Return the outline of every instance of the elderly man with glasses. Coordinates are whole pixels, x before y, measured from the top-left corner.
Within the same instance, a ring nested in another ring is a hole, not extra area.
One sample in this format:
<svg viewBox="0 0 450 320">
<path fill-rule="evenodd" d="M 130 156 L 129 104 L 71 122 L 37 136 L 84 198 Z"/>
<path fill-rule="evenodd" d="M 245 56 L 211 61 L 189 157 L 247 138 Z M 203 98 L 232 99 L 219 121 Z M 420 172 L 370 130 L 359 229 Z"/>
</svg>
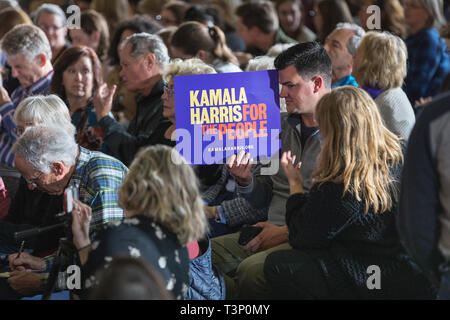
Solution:
<svg viewBox="0 0 450 320">
<path fill-rule="evenodd" d="M 91 230 L 94 230 L 105 223 L 123 220 L 123 211 L 118 204 L 118 188 L 129 170 L 118 160 L 99 152 L 90 151 L 77 145 L 73 136 L 67 129 L 59 126 L 46 126 L 38 125 L 29 127 L 17 141 L 13 147 L 15 154 L 14 162 L 18 170 L 27 183 L 28 189 L 32 190 L 36 189 L 49 195 L 62 196 L 67 186 L 76 186 L 79 196 L 79 201 L 90 206 L 92 210 Z M 37 293 L 42 289 L 46 278 L 46 273 L 27 272 L 31 270 L 43 272 L 48 271 L 49 262 L 53 259 L 42 259 L 22 252 L 19 258 L 16 253 L 9 256 L 9 263 L 12 270 L 11 274 L 7 281 L 9 285 L 19 296 Z M 14 294 L 9 289 L 0 283 L 0 298 Z"/>
</svg>

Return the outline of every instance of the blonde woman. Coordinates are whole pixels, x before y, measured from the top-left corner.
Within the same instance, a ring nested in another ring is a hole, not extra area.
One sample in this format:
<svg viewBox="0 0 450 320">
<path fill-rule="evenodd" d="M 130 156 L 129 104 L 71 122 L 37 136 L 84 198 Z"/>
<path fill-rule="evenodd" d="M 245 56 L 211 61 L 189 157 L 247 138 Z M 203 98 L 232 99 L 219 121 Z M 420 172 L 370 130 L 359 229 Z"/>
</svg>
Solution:
<svg viewBox="0 0 450 320">
<path fill-rule="evenodd" d="M 309 193 L 304 193 L 301 177 L 298 170 L 300 164 L 290 152 L 283 153 L 281 163 L 289 182 L 291 195 L 287 203 L 286 219 L 289 230 L 289 241 L 294 249 L 276 252 L 266 258 L 265 275 L 272 288 L 274 296 L 279 298 L 346 299 L 409 299 L 432 298 L 427 281 L 415 268 L 402 247 L 396 229 L 395 216 L 398 198 L 398 184 L 403 158 L 400 139 L 385 127 L 374 102 L 364 90 L 349 86 L 343 86 L 322 97 L 317 107 L 316 118 L 322 134 L 323 142 L 318 159 L 317 169 L 312 173 L 313 185 Z M 367 279 L 374 271 L 378 273 L 378 278 Z M 381 279 L 381 286 L 376 279 Z"/>
<path fill-rule="evenodd" d="M 405 43 L 399 37 L 387 32 L 368 32 L 363 38 L 354 58 L 353 75 L 360 86 L 369 93 L 376 103 L 382 118 L 387 128 L 407 141 L 415 122 L 415 117 L 413 108 L 406 94 L 402 89 L 403 83 L 407 73 L 407 62 L 408 54 Z"/>
<path fill-rule="evenodd" d="M 126 219 L 122 223 L 106 226 L 91 243 L 89 236 L 89 222 L 91 214 L 91 208 L 78 202 L 73 214 L 73 241 L 80 253 L 80 261 L 83 266 L 85 296 L 96 283 L 96 272 L 100 269 L 106 268 L 113 257 L 128 256 L 142 259 L 158 271 L 164 279 L 166 288 L 178 299 L 184 299 L 188 291 L 189 267 L 188 251 L 186 247 L 188 242 L 203 239 L 207 229 L 207 223 L 198 189 L 198 181 L 190 165 L 173 149 L 167 146 L 157 145 L 141 150 L 131 165 L 130 170 L 119 190 L 119 204 L 124 210 Z"/>
</svg>

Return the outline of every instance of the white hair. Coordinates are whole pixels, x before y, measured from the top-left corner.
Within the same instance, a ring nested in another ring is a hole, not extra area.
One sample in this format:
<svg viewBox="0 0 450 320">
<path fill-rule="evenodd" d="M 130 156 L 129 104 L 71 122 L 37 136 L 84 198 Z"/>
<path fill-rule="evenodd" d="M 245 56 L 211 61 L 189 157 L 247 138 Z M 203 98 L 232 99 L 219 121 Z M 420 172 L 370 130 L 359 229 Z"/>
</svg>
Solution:
<svg viewBox="0 0 450 320">
<path fill-rule="evenodd" d="M 7 8 L 11 8 L 20 9 L 20 6 L 16 0 L 0 0 L 0 11 Z"/>
<path fill-rule="evenodd" d="M 257 56 L 249 61 L 245 70 L 246 71 L 252 71 L 267 70 L 276 69 L 274 65 L 274 63 L 275 57 L 271 56 Z"/>
<path fill-rule="evenodd" d="M 60 161 L 69 166 L 75 165 L 78 152 L 78 146 L 73 135 L 70 135 L 65 129 L 58 126 L 45 126 L 39 125 L 30 127 L 21 135 L 13 146 L 13 150 L 15 154 L 19 155 L 32 165 L 34 169 L 44 173 L 49 173 L 53 163 Z"/>
<path fill-rule="evenodd" d="M 357 24 L 345 22 L 346 23 L 338 23 L 336 26 L 335 30 L 345 29 L 353 31 L 354 35 L 350 38 L 348 42 L 347 47 L 348 52 L 352 55 L 355 55 L 358 48 L 360 44 L 362 37 L 364 37 L 365 33 L 364 29 L 357 25 Z"/>
<path fill-rule="evenodd" d="M 52 94 L 47 96 L 39 95 L 28 97 L 21 102 L 15 110 L 14 117 L 15 122 L 30 123 L 36 122 L 41 125 L 49 126 L 53 125 L 57 125 L 65 129 L 69 135 L 74 136 L 75 134 L 75 128 L 72 123 L 68 107 L 63 101 L 63 100 L 56 95 Z"/>
<path fill-rule="evenodd" d="M 45 13 L 54 15 L 58 16 L 61 20 L 63 28 L 64 27 L 66 27 L 67 23 L 67 19 L 65 14 L 63 10 L 57 5 L 54 4 L 44 3 L 36 9 L 36 11 L 32 14 L 34 22 L 37 26 L 39 18 L 42 13 Z"/>
<path fill-rule="evenodd" d="M 266 56 L 272 57 L 276 57 L 282 52 L 295 45 L 297 43 L 278 43 L 280 44 L 276 44 L 269 48 L 269 49 L 266 54 Z"/>
<path fill-rule="evenodd" d="M 49 42 L 44 32 L 39 27 L 32 25 L 22 24 L 14 27 L 13 29 L 6 33 L 1 42 L 1 48 L 7 57 L 14 57 L 20 54 L 24 56 L 29 62 L 33 62 L 39 54 L 44 54 L 50 62 L 53 54 L 52 53 Z"/>
<path fill-rule="evenodd" d="M 249 61 L 245 71 L 256 71 L 269 70 L 276 69 L 274 65 L 275 57 L 271 56 L 257 56 Z M 280 111 L 282 112 L 286 112 L 286 105 L 285 98 L 280 98 Z M 281 93 L 281 89 L 283 87 L 279 84 L 280 91 Z"/>
<path fill-rule="evenodd" d="M 164 70 L 168 63 L 170 59 L 168 54 L 168 50 L 162 39 L 159 36 L 143 32 L 134 34 L 128 37 L 119 45 L 122 50 L 127 44 L 131 44 L 131 56 L 135 58 L 140 58 L 145 55 L 152 52 L 155 56 L 157 64 Z"/>
</svg>

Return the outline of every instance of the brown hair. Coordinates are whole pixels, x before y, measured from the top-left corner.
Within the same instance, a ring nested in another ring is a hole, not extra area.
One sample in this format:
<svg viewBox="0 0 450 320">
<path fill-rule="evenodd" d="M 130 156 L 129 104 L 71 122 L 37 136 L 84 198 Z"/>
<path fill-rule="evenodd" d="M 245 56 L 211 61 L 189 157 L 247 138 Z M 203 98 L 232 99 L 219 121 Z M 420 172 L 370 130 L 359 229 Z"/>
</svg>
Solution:
<svg viewBox="0 0 450 320">
<path fill-rule="evenodd" d="M 90 9 L 81 13 L 80 20 L 80 24 L 81 28 L 86 34 L 90 35 L 94 32 L 99 32 L 100 36 L 99 45 L 97 49 L 97 55 L 102 62 L 106 59 L 110 41 L 110 36 L 109 32 L 108 25 L 103 15 L 94 10 Z"/>
<path fill-rule="evenodd" d="M 218 26 L 207 27 L 199 22 L 192 21 L 186 22 L 179 26 L 179 27 L 172 36 L 170 43 L 173 47 L 179 48 L 186 54 L 194 56 L 201 50 L 203 50 L 211 55 L 224 61 L 225 62 L 230 62 L 238 65 L 238 61 L 226 43 L 225 36 L 222 30 Z"/>
<path fill-rule="evenodd" d="M 63 86 L 63 74 L 66 69 L 70 66 L 77 62 L 81 57 L 87 57 L 91 59 L 94 77 L 92 78 L 94 79 L 93 92 L 103 83 L 103 77 L 101 64 L 95 52 L 92 48 L 85 46 L 74 46 L 65 50 L 55 62 L 53 66 L 54 70 L 54 74 L 51 83 L 51 92 L 54 93 L 60 97 L 67 103 L 65 90 Z"/>
<path fill-rule="evenodd" d="M 240 17 L 244 25 L 248 28 L 256 27 L 260 29 L 263 33 L 269 34 L 276 31 L 279 27 L 278 18 L 276 11 L 272 3 L 268 1 L 260 1 L 256 2 L 248 2 L 241 5 L 236 9 L 236 15 Z"/>
<path fill-rule="evenodd" d="M 22 24 L 33 24 L 29 16 L 23 10 L 14 8 L 8 8 L 0 11 L 0 39 L 2 39 L 5 34 L 16 26 Z"/>
<path fill-rule="evenodd" d="M 184 20 L 185 13 L 189 6 L 187 3 L 180 1 L 171 1 L 163 6 L 161 13 L 163 10 L 167 10 L 171 12 L 172 12 L 176 20 L 176 25 L 180 25 Z"/>
<path fill-rule="evenodd" d="M 347 4 L 344 0 L 323 0 L 318 3 L 318 8 L 322 17 L 323 24 L 321 32 L 318 36 L 319 42 L 324 43 L 326 38 L 335 28 L 338 23 L 344 22 L 353 23 L 353 20 L 351 15 L 350 10 Z"/>
<path fill-rule="evenodd" d="M 92 0 L 91 8 L 100 13 L 104 16 L 108 24 L 111 34 L 113 34 L 119 24 L 131 18 L 130 9 L 129 4 L 127 0 Z"/>
</svg>

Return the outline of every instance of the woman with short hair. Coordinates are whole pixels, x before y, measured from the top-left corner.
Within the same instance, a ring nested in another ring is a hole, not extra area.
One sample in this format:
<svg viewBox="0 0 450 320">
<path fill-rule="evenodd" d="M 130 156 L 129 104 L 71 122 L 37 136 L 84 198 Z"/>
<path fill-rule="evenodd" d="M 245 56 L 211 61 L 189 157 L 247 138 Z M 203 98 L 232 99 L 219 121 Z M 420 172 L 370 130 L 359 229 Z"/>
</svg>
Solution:
<svg viewBox="0 0 450 320">
<path fill-rule="evenodd" d="M 362 39 L 354 58 L 353 75 L 360 86 L 369 93 L 376 103 L 387 128 L 407 141 L 415 123 L 415 117 L 413 108 L 402 88 L 407 72 L 407 64 L 408 54 L 405 43 L 399 37 L 387 32 L 368 32 Z"/>
<path fill-rule="evenodd" d="M 302 162 L 289 152 L 283 153 L 281 163 L 289 182 L 291 195 L 286 204 L 286 219 L 289 231 L 289 241 L 294 249 L 274 252 L 268 256 L 264 268 L 265 276 L 273 291 L 273 296 L 279 299 L 420 299 L 433 298 L 432 286 L 406 253 L 399 238 L 396 227 L 396 214 L 403 155 L 399 137 L 390 132 L 384 125 L 375 103 L 364 90 L 349 85 L 336 89 L 325 95 L 318 103 L 315 116 L 322 136 L 322 146 L 318 157 L 317 168 L 312 174 L 313 184 L 309 193 L 305 193 L 302 186 L 302 178 L 298 169 Z M 380 281 L 373 280 L 374 269 Z"/>
</svg>

